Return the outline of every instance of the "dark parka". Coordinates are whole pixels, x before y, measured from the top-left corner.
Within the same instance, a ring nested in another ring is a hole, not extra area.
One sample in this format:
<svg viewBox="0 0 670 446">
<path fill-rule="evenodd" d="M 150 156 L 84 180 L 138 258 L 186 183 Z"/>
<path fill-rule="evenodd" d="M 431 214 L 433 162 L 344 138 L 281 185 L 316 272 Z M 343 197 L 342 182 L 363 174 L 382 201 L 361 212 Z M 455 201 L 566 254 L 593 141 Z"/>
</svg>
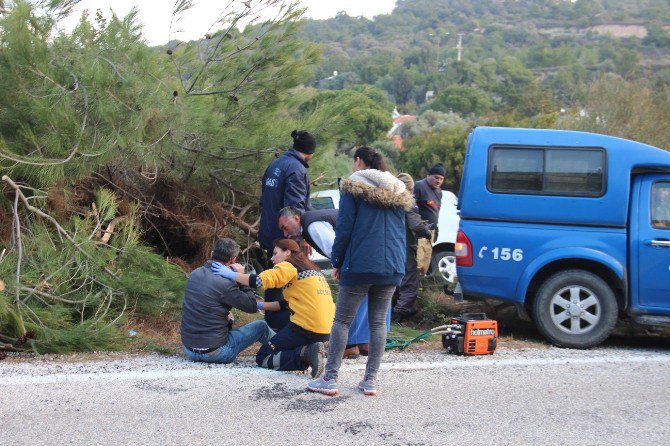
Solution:
<svg viewBox="0 0 670 446">
<path fill-rule="evenodd" d="M 296 149 L 292 148 L 269 165 L 264 174 L 262 181 L 262 189 L 260 201 L 261 215 L 258 237 L 261 248 L 267 251 L 271 251 L 275 240 L 283 237 L 283 233 L 278 227 L 278 216 L 281 209 L 287 206 L 292 206 L 301 211 L 309 210 L 310 205 L 309 198 L 310 192 L 309 179 L 307 171 L 308 165 Z"/>
<path fill-rule="evenodd" d="M 406 256 L 405 211 L 413 209 L 414 203 L 413 196 L 402 187 L 402 191 L 398 192 L 351 179 L 342 180 L 340 204 L 336 230 L 336 237 L 333 247 L 331 261 L 334 267 L 340 269 L 340 284 L 346 286 L 366 284 L 399 285 L 405 272 Z M 389 173 L 388 175 L 403 184 Z"/>
</svg>

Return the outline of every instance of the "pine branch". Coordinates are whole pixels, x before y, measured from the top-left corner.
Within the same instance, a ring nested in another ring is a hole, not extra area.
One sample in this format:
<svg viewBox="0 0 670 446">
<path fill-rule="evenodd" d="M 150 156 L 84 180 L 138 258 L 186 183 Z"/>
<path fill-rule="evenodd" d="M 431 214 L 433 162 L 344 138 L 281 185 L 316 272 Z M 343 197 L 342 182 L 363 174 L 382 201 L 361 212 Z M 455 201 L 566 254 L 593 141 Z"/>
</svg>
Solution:
<svg viewBox="0 0 670 446">
<path fill-rule="evenodd" d="M 2 180 L 15 190 L 17 203 L 19 198 L 24 204 L 28 210 L 38 215 L 52 223 L 59 233 L 63 235 L 74 247 L 78 251 L 91 261 L 95 263 L 95 260 L 85 251 L 81 248 L 67 231 L 56 221 L 54 217 L 31 205 L 26 197 L 20 189 L 21 188 L 6 175 L 2 175 Z M 104 271 L 117 279 L 117 275 L 106 267 L 103 267 Z M 16 216 L 18 220 L 18 213 Z"/>
<path fill-rule="evenodd" d="M 18 255 L 16 271 L 16 281 L 15 298 L 14 303 L 16 307 L 19 321 L 19 328 L 20 332 L 25 332 L 25 326 L 20 309 L 20 293 L 19 286 L 21 274 L 21 267 L 23 255 L 23 247 L 21 235 L 21 228 L 18 209 L 19 194 L 16 192 L 13 210 L 14 221 L 16 242 L 17 244 Z"/>
<path fill-rule="evenodd" d="M 64 164 L 72 160 L 77 153 L 78 153 L 84 132 L 87 126 L 89 106 L 88 92 L 84 86 L 79 84 L 79 80 L 75 74 L 69 70 L 66 69 L 73 79 L 73 84 L 72 91 L 78 90 L 80 86 L 83 93 L 84 101 L 84 114 L 80 128 L 79 136 L 70 153 L 66 158 L 58 160 L 56 159 L 48 159 L 41 162 L 31 161 L 24 157 L 17 157 L 0 152 L 0 157 L 7 159 L 16 163 L 35 166 L 50 166 Z M 60 86 L 60 85 L 43 74 L 39 74 L 42 76 Z M 98 156 L 99 154 L 90 156 Z"/>
</svg>

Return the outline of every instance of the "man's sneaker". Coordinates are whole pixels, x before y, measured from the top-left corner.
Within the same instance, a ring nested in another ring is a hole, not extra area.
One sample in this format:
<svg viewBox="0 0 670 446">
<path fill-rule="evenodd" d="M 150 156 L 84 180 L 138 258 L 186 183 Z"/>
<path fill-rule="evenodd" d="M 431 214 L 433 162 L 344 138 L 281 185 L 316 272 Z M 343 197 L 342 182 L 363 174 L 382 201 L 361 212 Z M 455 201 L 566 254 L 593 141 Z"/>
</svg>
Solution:
<svg viewBox="0 0 670 446">
<path fill-rule="evenodd" d="M 301 359 L 311 367 L 311 376 L 314 378 L 323 374 L 325 363 L 325 348 L 323 342 L 317 342 L 308 345 L 304 348 L 301 355 Z"/>
<path fill-rule="evenodd" d="M 358 385 L 358 389 L 359 389 L 367 396 L 372 396 L 376 395 L 377 391 L 375 380 L 367 377 L 365 377 Z"/>
<path fill-rule="evenodd" d="M 320 393 L 331 396 L 334 396 L 338 394 L 337 382 L 336 379 L 328 378 L 325 375 L 320 378 L 316 380 L 309 382 L 307 387 L 309 391 Z"/>
</svg>

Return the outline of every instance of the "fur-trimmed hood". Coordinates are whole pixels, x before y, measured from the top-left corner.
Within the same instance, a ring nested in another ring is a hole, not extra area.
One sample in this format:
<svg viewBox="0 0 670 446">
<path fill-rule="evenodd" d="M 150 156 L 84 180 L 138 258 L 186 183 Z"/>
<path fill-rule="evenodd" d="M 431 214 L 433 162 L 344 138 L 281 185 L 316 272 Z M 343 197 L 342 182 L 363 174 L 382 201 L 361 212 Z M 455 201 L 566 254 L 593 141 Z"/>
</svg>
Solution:
<svg viewBox="0 0 670 446">
<path fill-rule="evenodd" d="M 377 206 L 385 208 L 399 207 L 407 211 L 411 210 L 415 204 L 413 196 L 407 189 L 404 183 L 388 172 L 384 172 L 374 169 L 365 169 L 353 173 L 349 178 L 342 181 L 341 186 L 342 191 L 350 193 L 355 197 Z"/>
</svg>

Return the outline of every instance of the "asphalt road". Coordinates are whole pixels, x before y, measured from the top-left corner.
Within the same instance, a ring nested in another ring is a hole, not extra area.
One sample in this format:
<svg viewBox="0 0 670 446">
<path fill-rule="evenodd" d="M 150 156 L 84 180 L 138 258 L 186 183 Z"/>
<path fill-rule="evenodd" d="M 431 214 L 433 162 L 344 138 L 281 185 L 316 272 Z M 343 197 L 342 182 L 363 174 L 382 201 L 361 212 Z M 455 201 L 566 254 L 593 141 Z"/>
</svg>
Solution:
<svg viewBox="0 0 670 446">
<path fill-rule="evenodd" d="M 340 396 L 331 397 L 305 392 L 306 375 L 268 371 L 254 367 L 248 356 L 233 366 L 211 366 L 190 363 L 179 357 L 143 357 L 109 356 L 92 361 L 72 362 L 66 358 L 51 358 L 27 361 L 7 360 L 0 363 L 0 445 L 138 444 L 147 445 L 348 445 L 589 445 L 670 444 L 670 424 L 667 417 L 670 392 L 670 348 L 607 347 L 588 351 L 567 350 L 548 347 L 524 349 L 499 349 L 493 356 L 464 358 L 447 355 L 441 352 L 388 354 L 380 378 L 380 389 L 377 397 L 365 397 L 354 388 L 364 368 L 364 358 L 345 362 L 340 379 Z"/>
</svg>

